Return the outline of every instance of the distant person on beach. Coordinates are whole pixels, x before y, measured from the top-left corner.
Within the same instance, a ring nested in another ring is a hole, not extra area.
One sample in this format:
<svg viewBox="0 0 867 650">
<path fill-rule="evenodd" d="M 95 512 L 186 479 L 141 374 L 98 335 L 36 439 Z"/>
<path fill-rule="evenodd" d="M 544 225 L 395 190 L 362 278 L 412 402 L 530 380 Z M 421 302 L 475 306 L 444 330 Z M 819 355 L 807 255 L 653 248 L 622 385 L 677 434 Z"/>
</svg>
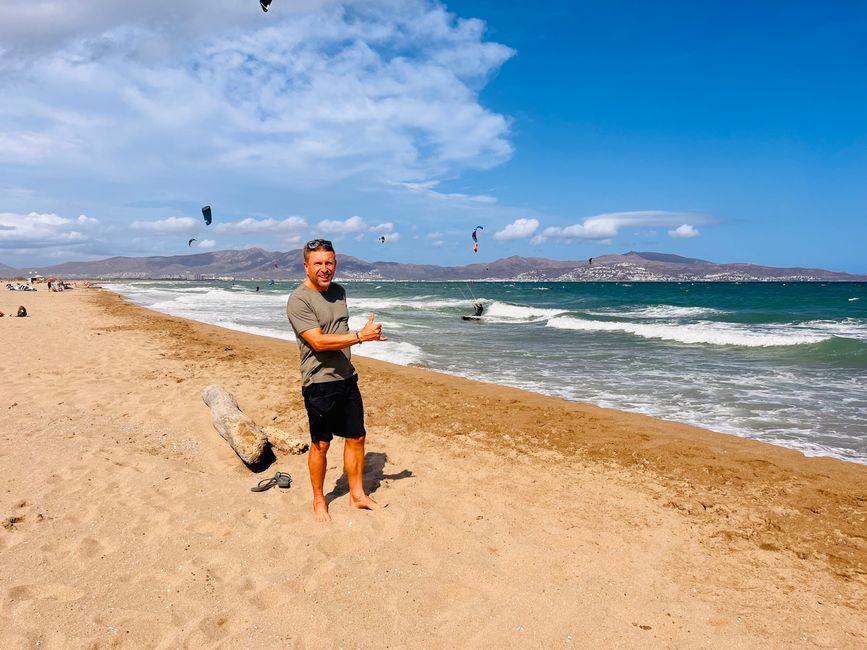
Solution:
<svg viewBox="0 0 867 650">
<path fill-rule="evenodd" d="M 351 362 L 351 346 L 368 341 L 386 340 L 381 331 L 382 325 L 375 322 L 373 312 L 361 330 L 349 331 L 345 288 L 332 281 L 336 270 L 336 258 L 332 242 L 322 239 L 315 239 L 306 243 L 303 250 L 306 279 L 290 295 L 287 305 L 287 313 L 299 346 L 303 397 L 308 416 L 312 444 L 308 456 L 308 465 L 313 493 L 313 510 L 316 521 L 326 522 L 331 520 L 324 492 L 324 482 L 327 465 L 327 453 L 334 435 L 344 438 L 344 468 L 348 479 L 350 505 L 355 508 L 377 510 L 388 505 L 378 503 L 365 494 L 362 481 L 366 432 L 364 425 L 363 404 L 356 371 Z"/>
</svg>

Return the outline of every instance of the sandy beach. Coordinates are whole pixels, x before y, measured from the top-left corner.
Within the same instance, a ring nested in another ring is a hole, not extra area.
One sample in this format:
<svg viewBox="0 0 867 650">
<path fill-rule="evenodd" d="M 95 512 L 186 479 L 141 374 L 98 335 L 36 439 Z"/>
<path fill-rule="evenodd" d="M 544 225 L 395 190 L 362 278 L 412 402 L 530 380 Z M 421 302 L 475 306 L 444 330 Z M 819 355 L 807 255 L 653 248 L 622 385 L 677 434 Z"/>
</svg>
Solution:
<svg viewBox="0 0 867 650">
<path fill-rule="evenodd" d="M 108 291 L 84 288 L 52 295 L 43 289 L 35 293 L 0 292 L 3 358 L 0 394 L 0 519 L 0 648 L 154 647 L 495 648 L 609 647 L 864 648 L 867 640 L 867 466 L 823 458 L 683 425 L 356 357 L 367 414 L 366 483 L 375 499 L 391 503 L 383 512 L 350 510 L 338 441 L 329 456 L 330 525 L 313 522 L 305 456 L 277 456 L 257 473 L 246 467 L 214 429 L 200 390 L 209 383 L 222 383 L 254 420 L 307 438 L 295 344 L 178 319 L 135 307 Z M 295 477 L 291 489 L 252 493 L 249 488 L 279 469 Z M 8 317 L 25 304 L 29 318 Z"/>
</svg>

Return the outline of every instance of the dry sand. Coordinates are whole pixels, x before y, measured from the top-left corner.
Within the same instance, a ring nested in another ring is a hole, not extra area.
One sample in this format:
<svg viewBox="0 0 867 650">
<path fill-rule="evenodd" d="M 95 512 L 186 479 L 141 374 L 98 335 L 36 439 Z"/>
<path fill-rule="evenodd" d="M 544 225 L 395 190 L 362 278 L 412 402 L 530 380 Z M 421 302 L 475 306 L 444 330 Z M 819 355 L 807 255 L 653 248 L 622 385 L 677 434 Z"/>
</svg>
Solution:
<svg viewBox="0 0 867 650">
<path fill-rule="evenodd" d="M 332 448 L 326 489 L 332 489 L 331 525 L 313 522 L 305 456 L 280 456 L 258 475 L 243 464 L 213 429 L 200 389 L 212 381 L 225 385 L 252 419 L 306 436 L 296 345 L 151 313 L 95 288 L 50 295 L 43 289 L 34 294 L 1 292 L 0 309 L 8 314 L 26 304 L 29 318 L 0 318 L 3 355 L 0 386 L 0 567 L 0 648 L 158 647 L 295 648 L 867 647 L 867 467 L 829 459 L 809 459 L 793 451 L 680 425 L 356 357 L 368 419 L 366 482 L 376 499 L 392 503 L 381 513 L 349 509 L 339 443 Z M 279 469 L 296 478 L 292 489 L 253 493 L 249 487 Z"/>
</svg>

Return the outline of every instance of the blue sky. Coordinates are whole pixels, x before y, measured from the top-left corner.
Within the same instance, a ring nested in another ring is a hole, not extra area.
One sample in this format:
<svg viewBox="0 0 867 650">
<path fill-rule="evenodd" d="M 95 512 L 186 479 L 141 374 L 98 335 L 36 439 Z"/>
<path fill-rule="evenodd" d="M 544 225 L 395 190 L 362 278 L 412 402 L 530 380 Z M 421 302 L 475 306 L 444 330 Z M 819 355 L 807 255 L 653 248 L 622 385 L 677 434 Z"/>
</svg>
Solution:
<svg viewBox="0 0 867 650">
<path fill-rule="evenodd" d="M 370 260 L 462 264 L 518 255 L 579 259 L 632 250 L 651 250 L 724 262 L 747 261 L 776 266 L 811 266 L 867 274 L 867 5 L 857 2 L 550 2 L 378 0 L 276 0 L 264 15 L 255 0 L 157 0 L 134 4 L 105 0 L 0 2 L 0 262 L 20 268 L 117 255 L 169 255 L 254 246 L 285 252 L 314 236 L 330 236 L 340 251 Z M 469 234 L 482 224 L 479 253 L 473 254 Z M 211 204 L 215 223 L 206 228 L 199 209 Z"/>
</svg>

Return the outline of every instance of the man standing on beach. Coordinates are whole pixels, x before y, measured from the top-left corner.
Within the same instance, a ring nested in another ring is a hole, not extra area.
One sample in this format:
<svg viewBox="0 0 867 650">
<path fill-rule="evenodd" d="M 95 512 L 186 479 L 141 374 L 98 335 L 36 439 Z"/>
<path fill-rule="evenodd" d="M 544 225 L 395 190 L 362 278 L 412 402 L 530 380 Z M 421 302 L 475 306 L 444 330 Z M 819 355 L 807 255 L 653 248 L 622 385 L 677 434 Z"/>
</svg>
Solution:
<svg viewBox="0 0 867 650">
<path fill-rule="evenodd" d="M 334 435 L 344 438 L 344 468 L 348 479 L 350 504 L 354 508 L 376 510 L 386 507 L 365 494 L 362 483 L 365 436 L 363 402 L 358 386 L 358 376 L 351 362 L 350 346 L 367 341 L 387 340 L 381 333 L 382 326 L 374 321 L 373 312 L 361 330 L 350 332 L 348 325 L 348 312 L 344 287 L 332 281 L 336 268 L 336 258 L 332 242 L 322 239 L 315 239 L 306 243 L 303 250 L 306 280 L 289 296 L 287 314 L 298 341 L 301 362 L 302 392 L 310 426 L 311 442 L 308 464 L 313 492 L 313 508 L 316 521 L 326 522 L 331 520 L 323 490 L 327 463 L 327 452 Z"/>
</svg>

